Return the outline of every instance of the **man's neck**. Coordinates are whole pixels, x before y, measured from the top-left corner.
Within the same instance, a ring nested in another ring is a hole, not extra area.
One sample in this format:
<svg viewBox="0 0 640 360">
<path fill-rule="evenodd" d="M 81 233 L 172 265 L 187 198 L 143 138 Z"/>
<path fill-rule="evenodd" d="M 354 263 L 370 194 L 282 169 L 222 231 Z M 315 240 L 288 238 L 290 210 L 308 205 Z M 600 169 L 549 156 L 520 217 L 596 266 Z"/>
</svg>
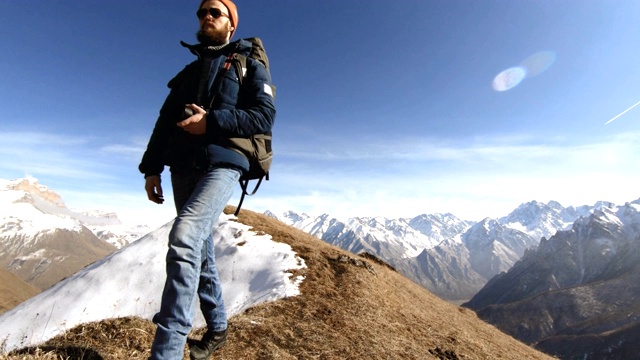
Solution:
<svg viewBox="0 0 640 360">
<path fill-rule="evenodd" d="M 223 48 L 229 44 L 229 42 L 227 42 L 223 44 L 201 44 L 202 48 L 208 51 L 217 51 Z"/>
</svg>

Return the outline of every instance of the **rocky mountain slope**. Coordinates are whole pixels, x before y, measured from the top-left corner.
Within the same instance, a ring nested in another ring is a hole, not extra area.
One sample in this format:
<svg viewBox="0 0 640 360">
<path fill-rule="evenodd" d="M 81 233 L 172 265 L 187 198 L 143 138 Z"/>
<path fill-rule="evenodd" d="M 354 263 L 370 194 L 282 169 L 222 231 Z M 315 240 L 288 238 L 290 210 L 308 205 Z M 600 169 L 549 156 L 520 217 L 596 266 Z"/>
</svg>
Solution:
<svg viewBox="0 0 640 360">
<path fill-rule="evenodd" d="M 590 216 L 577 220 L 569 230 L 559 232 L 548 240 L 543 239 L 537 249 L 528 251 L 510 270 L 495 277 L 476 295 L 465 306 L 477 311 L 479 316 L 517 338 L 547 352 L 558 355 L 563 359 L 630 359 L 638 355 L 640 334 L 640 250 L 640 200 L 618 207 L 611 204 L 596 211 Z"/>
<path fill-rule="evenodd" d="M 19 179 L 14 181 L 0 180 L 0 267 L 7 269 L 24 281 L 33 285 L 42 290 L 98 259 L 114 251 L 119 247 L 144 234 L 146 229 L 137 228 L 125 229 L 114 214 L 96 212 L 92 213 L 75 212 L 67 208 L 59 195 L 39 183 L 34 179 Z"/>
<path fill-rule="evenodd" d="M 39 289 L 25 282 L 9 271 L 2 268 L 0 268 L 0 314 L 4 313 L 24 301 L 35 295 L 39 292 Z"/>
</svg>

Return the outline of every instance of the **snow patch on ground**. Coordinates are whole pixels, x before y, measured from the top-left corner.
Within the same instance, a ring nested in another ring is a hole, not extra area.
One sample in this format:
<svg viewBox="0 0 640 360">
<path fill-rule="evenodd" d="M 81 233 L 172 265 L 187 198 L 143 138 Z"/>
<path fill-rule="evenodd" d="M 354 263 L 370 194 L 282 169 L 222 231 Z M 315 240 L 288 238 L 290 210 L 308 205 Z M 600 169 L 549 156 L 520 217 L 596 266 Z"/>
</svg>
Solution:
<svg viewBox="0 0 640 360">
<path fill-rule="evenodd" d="M 5 346 L 2 350 L 8 352 L 17 348 L 37 345 L 80 324 L 110 318 L 137 316 L 150 320 L 159 309 L 162 290 L 165 282 L 165 258 L 168 247 L 167 240 L 173 221 L 88 267 L 0 316 L 0 342 Z M 216 250 L 216 259 L 223 289 L 223 296 L 229 317 L 261 303 L 298 295 L 302 277 L 293 277 L 290 270 L 306 268 L 304 261 L 295 254 L 289 245 L 272 241 L 270 235 L 258 235 L 247 226 L 232 220 L 232 216 L 222 215 L 219 224 L 214 231 L 214 242 Z M 196 311 L 194 327 L 204 327 L 205 323 L 200 311 Z"/>
</svg>

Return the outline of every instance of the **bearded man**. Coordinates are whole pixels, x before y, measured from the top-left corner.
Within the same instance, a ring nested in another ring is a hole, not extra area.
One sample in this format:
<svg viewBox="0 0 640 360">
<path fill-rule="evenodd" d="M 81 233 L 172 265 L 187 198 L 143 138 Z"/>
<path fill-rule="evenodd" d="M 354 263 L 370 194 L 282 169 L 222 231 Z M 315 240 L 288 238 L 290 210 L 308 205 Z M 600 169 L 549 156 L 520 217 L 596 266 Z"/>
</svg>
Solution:
<svg viewBox="0 0 640 360">
<path fill-rule="evenodd" d="M 150 359 L 182 359 L 188 335 L 192 328 L 194 306 L 197 294 L 207 326 L 207 331 L 201 340 L 190 345 L 190 359 L 206 359 L 227 340 L 227 320 L 219 277 L 215 262 L 212 229 L 230 198 L 240 177 L 249 167 L 248 159 L 240 152 L 229 146 L 228 138 L 246 137 L 270 132 L 275 118 L 275 108 L 270 73 L 264 65 L 248 57 L 245 69 L 238 73 L 235 66 L 229 66 L 233 53 L 248 52 L 252 44 L 244 40 L 229 43 L 238 25 L 238 13 L 235 4 L 229 0 L 204 0 L 197 10 L 199 25 L 197 45 L 182 44 L 198 57 L 169 82 L 170 92 L 161 109 L 139 169 L 145 176 L 145 189 L 149 200 L 158 204 L 164 201 L 160 177 L 165 165 L 170 167 L 174 201 L 178 215 L 169 234 L 169 248 L 166 259 L 167 278 L 162 295 L 161 308 L 153 320 L 157 326 Z"/>
</svg>

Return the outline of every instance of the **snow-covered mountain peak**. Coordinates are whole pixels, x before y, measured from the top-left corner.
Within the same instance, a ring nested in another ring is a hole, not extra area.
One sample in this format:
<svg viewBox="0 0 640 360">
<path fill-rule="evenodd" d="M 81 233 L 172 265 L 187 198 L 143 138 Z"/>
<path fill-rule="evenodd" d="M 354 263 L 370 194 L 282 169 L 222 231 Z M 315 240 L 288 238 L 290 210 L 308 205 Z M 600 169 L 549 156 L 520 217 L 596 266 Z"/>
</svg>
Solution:
<svg viewBox="0 0 640 360">
<path fill-rule="evenodd" d="M 60 207 L 61 201 L 54 203 L 47 199 L 56 200 L 59 196 L 43 187 L 38 186 L 29 180 L 19 181 L 11 181 L 1 180 L 0 185 L 0 222 L 3 226 L 0 230 L 0 237 L 19 235 L 33 236 L 41 232 L 54 228 L 72 230 L 76 230 L 81 226 L 78 222 L 60 213 L 64 207 Z"/>
<path fill-rule="evenodd" d="M 149 227 L 141 226 L 131 227 L 122 224 L 115 213 L 100 211 L 75 212 L 66 207 L 60 195 L 43 185 L 33 178 L 24 178 L 22 179 L 10 180 L 0 179 L 0 243 L 15 236 L 23 236 L 29 238 L 55 230 L 68 230 L 77 232 L 86 227 L 101 239 L 118 247 L 122 246 L 141 237 L 150 231 Z"/>
<path fill-rule="evenodd" d="M 613 209 L 617 208 L 617 207 L 614 203 L 606 201 L 597 201 L 594 206 L 594 208 L 600 210 L 609 209 Z"/>
<path fill-rule="evenodd" d="M 566 209 L 556 201 L 550 201 L 546 204 L 536 201 L 531 201 L 521 205 L 508 215 L 499 219 L 499 222 L 508 227 L 525 233 L 537 240 L 543 237 L 548 238 L 553 235 L 559 230 L 565 230 L 571 227 L 571 224 L 578 218 L 589 215 L 593 208 L 585 206 L 577 208 L 570 207 Z"/>
<path fill-rule="evenodd" d="M 424 234 L 427 235 L 434 231 L 440 231 L 445 228 L 466 227 L 470 226 L 471 222 L 464 221 L 450 213 L 437 213 L 433 214 L 422 214 L 410 219 L 406 219 L 410 226 L 418 230 Z"/>
<path fill-rule="evenodd" d="M 559 202 L 552 200 L 550 200 L 546 205 L 553 209 L 560 212 L 564 210 L 564 208 Z"/>
<path fill-rule="evenodd" d="M 306 225 L 310 222 L 314 222 L 316 217 L 309 215 L 305 213 L 299 213 L 290 210 L 283 213 L 279 215 L 267 210 L 264 214 L 272 218 L 277 219 L 283 222 L 288 225 L 305 223 Z M 321 217 L 326 219 L 328 217 L 328 213 L 321 216 Z"/>
<path fill-rule="evenodd" d="M 501 222 L 506 223 L 519 223 L 526 227 L 535 226 L 540 219 L 548 216 L 548 214 L 557 212 L 557 208 L 551 207 L 543 203 L 536 201 L 530 201 L 530 202 L 522 204 L 507 216 L 500 219 Z"/>
<path fill-rule="evenodd" d="M 470 229 L 463 234 L 463 243 L 470 248 L 486 246 L 491 243 L 497 240 L 498 236 L 497 234 L 501 233 L 505 230 L 504 226 L 494 219 L 486 218 L 469 228 Z"/>
<path fill-rule="evenodd" d="M 30 202 L 31 203 L 37 199 L 43 200 L 52 205 L 59 207 L 65 207 L 64 203 L 59 195 L 47 187 L 38 183 L 38 180 L 34 178 L 21 178 L 23 179 L 9 180 L 11 181 L 4 180 L 0 180 L 0 190 L 13 190 L 23 192 L 24 195 L 17 201 Z"/>
</svg>

